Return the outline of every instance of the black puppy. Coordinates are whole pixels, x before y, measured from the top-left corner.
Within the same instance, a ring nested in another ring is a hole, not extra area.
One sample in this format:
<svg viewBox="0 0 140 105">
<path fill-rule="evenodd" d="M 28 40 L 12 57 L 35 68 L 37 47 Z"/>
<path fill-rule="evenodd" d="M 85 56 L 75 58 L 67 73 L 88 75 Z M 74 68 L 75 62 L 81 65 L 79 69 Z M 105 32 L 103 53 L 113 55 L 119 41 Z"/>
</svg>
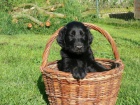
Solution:
<svg viewBox="0 0 140 105">
<path fill-rule="evenodd" d="M 62 47 L 61 51 L 61 55 L 62 59 L 59 61 L 58 62 L 58 69 L 65 72 L 71 72 L 74 78 L 77 79 L 83 79 L 89 71 L 90 72 L 94 72 L 99 71 L 99 72 L 107 70 L 107 69 L 100 64 L 95 61 L 92 50 L 91 51 L 90 44 L 91 44 L 93 39 L 92 35 L 89 30 L 83 23 L 74 21 L 69 23 L 62 29 L 61 29 L 57 38 L 57 40 L 58 44 Z"/>
</svg>

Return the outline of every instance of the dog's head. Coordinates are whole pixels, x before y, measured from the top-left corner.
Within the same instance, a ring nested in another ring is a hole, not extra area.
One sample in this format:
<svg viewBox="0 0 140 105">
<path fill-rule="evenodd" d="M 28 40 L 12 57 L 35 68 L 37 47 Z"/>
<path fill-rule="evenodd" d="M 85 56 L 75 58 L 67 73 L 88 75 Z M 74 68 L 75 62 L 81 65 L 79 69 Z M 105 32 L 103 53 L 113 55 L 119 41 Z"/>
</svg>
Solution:
<svg viewBox="0 0 140 105">
<path fill-rule="evenodd" d="M 87 27 L 86 26 L 85 27 L 83 23 L 74 21 L 75 22 L 72 22 L 68 23 L 65 27 L 61 29 L 57 38 L 57 41 L 60 46 L 66 50 L 68 50 L 68 51 L 73 53 L 80 54 L 85 52 L 92 42 L 93 38 L 92 35 Z"/>
</svg>

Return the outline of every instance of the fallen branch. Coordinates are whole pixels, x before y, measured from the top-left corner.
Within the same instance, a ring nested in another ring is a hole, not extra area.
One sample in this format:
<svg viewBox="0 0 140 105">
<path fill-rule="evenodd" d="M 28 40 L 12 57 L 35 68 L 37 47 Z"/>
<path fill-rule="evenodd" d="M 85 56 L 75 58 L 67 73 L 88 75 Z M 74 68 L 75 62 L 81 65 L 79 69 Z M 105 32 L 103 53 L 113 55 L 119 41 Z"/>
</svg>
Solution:
<svg viewBox="0 0 140 105">
<path fill-rule="evenodd" d="M 42 22 L 35 18 L 27 14 L 23 14 L 19 13 L 20 14 L 15 14 L 11 16 L 14 18 L 25 18 L 29 19 L 34 22 L 41 26 L 44 26 L 43 22 Z"/>
<path fill-rule="evenodd" d="M 25 3 L 18 6 L 19 7 L 14 7 L 11 13 L 11 14 L 13 18 L 13 20 L 20 18 L 25 18 L 29 19 L 35 23 L 41 26 L 47 25 L 46 26 L 46 27 L 50 27 L 51 23 L 50 19 L 56 17 L 60 18 L 64 18 L 66 17 L 65 15 L 61 13 L 53 12 L 56 8 L 62 7 L 65 5 L 61 4 L 58 4 L 50 6 L 44 7 L 45 8 L 41 7 L 40 7 L 32 3 Z M 49 16 L 48 20 L 45 22 L 44 23 L 37 19 L 32 16 L 35 16 L 36 14 L 36 12 L 38 16 L 40 14 L 42 16 Z M 32 26 L 32 24 L 28 24 L 28 28 L 31 28 Z"/>
<path fill-rule="evenodd" d="M 65 18 L 66 16 L 64 14 L 53 12 L 49 12 L 45 10 L 44 9 L 37 6 L 37 5 L 30 3 L 26 3 L 28 4 L 23 4 L 19 6 L 21 8 L 22 7 L 31 6 L 32 8 L 32 10 L 36 8 L 39 13 L 45 15 L 51 15 L 53 17 Z M 13 10 L 17 9 L 18 7 L 15 7 Z M 59 6 L 60 6 L 60 5 L 59 4 Z M 56 6 L 55 5 L 55 7 L 56 7 Z M 30 10 L 31 10 L 31 9 L 30 8 Z M 25 11 L 24 10 L 24 12 L 25 12 Z"/>
<path fill-rule="evenodd" d="M 55 5 L 43 7 L 41 9 L 50 10 L 53 11 L 51 10 L 52 8 L 55 9 L 60 7 L 64 7 L 64 4 L 57 4 Z"/>
<path fill-rule="evenodd" d="M 14 7 L 13 10 L 16 10 L 20 8 L 31 7 L 36 7 L 36 5 L 32 3 L 25 3 L 18 6 L 19 7 Z M 37 7 L 38 7 L 38 6 L 37 5 Z"/>
<path fill-rule="evenodd" d="M 29 22 L 27 26 L 29 30 L 30 29 L 32 28 L 32 24 L 30 23 Z"/>
<path fill-rule="evenodd" d="M 13 10 L 17 10 L 19 8 L 32 7 L 37 7 L 38 9 L 38 6 L 32 3 L 25 3 L 18 6 L 19 7 L 14 7 Z M 56 9 L 54 8 L 64 7 L 64 4 L 57 4 L 53 5 L 44 7 L 41 7 L 39 8 L 47 10 L 52 8 Z"/>
</svg>

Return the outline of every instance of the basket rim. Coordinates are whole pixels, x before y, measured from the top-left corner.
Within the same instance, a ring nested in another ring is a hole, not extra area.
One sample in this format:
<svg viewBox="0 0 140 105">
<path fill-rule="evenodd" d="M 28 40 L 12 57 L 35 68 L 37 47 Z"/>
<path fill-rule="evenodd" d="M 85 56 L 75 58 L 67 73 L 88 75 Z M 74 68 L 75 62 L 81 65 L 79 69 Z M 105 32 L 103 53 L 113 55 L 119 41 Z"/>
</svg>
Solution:
<svg viewBox="0 0 140 105">
<path fill-rule="evenodd" d="M 95 72 L 87 73 L 86 77 L 85 78 L 80 80 L 80 81 L 87 80 L 89 81 L 90 79 L 92 82 L 93 78 L 94 80 L 98 80 L 102 79 L 100 80 L 107 78 L 105 79 L 110 78 L 112 77 L 123 73 L 124 65 L 121 60 L 119 62 L 115 60 L 106 59 L 100 58 L 96 58 L 96 61 L 101 61 L 114 63 L 120 65 L 114 68 L 109 70 L 110 71 L 99 72 Z M 49 77 L 52 78 L 62 79 L 71 80 L 75 80 L 70 72 L 65 72 L 57 70 L 54 70 L 48 67 L 51 66 L 49 65 L 56 64 L 57 61 L 52 61 L 54 62 L 50 62 L 47 66 L 46 65 L 43 69 L 44 72 L 41 73 L 44 74 Z"/>
</svg>

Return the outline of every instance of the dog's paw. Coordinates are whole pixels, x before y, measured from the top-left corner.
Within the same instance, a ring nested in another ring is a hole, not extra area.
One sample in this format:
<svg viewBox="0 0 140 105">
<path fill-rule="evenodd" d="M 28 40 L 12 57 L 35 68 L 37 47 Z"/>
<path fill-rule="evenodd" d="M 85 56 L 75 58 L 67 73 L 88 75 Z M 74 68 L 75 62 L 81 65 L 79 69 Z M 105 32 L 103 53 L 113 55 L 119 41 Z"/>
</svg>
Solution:
<svg viewBox="0 0 140 105">
<path fill-rule="evenodd" d="M 81 68 L 75 67 L 72 72 L 72 76 L 76 79 L 83 79 L 86 75 L 87 74 L 86 71 Z"/>
<path fill-rule="evenodd" d="M 97 72 L 97 71 L 94 67 L 90 66 L 86 68 L 87 72 Z"/>
</svg>

